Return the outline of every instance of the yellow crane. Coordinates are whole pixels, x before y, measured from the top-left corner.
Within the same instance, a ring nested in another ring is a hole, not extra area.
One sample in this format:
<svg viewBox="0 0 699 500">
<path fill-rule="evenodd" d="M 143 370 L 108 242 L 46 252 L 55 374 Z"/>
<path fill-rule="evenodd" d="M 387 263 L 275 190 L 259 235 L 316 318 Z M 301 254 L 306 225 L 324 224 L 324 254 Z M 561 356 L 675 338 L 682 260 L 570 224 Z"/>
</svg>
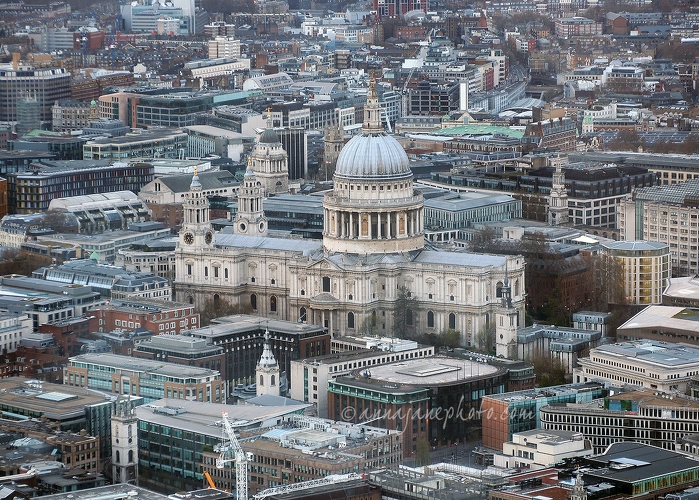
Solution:
<svg viewBox="0 0 699 500">
<path fill-rule="evenodd" d="M 216 489 L 215 483 L 214 483 L 212 478 L 208 471 L 204 471 L 203 474 L 208 484 L 209 488 Z"/>
</svg>

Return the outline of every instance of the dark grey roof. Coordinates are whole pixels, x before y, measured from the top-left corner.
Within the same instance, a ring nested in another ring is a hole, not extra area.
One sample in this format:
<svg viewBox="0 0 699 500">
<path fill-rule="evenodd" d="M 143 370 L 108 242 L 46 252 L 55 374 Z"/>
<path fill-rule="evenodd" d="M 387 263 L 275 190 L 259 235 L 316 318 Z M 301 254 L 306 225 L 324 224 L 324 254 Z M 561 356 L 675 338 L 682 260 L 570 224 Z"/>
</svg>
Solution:
<svg viewBox="0 0 699 500">
<path fill-rule="evenodd" d="M 216 171 L 214 172 L 205 172 L 198 174 L 199 180 L 202 186 L 202 190 L 206 191 L 220 188 L 237 183 L 233 174 L 227 171 Z M 159 177 L 158 181 L 165 185 L 174 193 L 181 193 L 188 192 L 190 187 L 193 175 L 187 174 L 182 175 L 175 175 Z"/>
<path fill-rule="evenodd" d="M 600 469 L 586 471 L 585 475 L 603 479 L 609 482 L 634 483 L 651 478 L 686 470 L 695 470 L 699 468 L 699 462 L 681 454 L 656 447 L 632 442 L 619 442 L 611 444 L 605 453 L 588 459 L 591 464 L 604 467 Z"/>
</svg>

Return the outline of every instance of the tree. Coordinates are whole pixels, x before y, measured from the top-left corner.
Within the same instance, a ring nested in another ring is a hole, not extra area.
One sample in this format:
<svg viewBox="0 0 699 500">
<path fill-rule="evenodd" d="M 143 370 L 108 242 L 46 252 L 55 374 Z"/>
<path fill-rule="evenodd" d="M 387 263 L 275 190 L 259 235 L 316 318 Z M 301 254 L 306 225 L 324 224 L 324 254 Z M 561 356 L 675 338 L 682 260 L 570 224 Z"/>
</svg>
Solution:
<svg viewBox="0 0 699 500">
<path fill-rule="evenodd" d="M 605 312 L 610 310 L 610 305 L 616 304 L 622 306 L 627 304 L 625 285 L 625 276 L 623 264 L 620 260 L 612 256 L 601 253 L 589 256 L 589 278 L 591 285 L 591 293 L 587 300 L 587 308 L 592 310 Z"/>
<path fill-rule="evenodd" d="M 441 346 L 452 348 L 460 347 L 461 343 L 461 337 L 459 332 L 453 329 L 446 329 L 439 333 L 438 340 Z"/>
<path fill-rule="evenodd" d="M 486 354 L 495 355 L 496 351 L 496 340 L 495 325 L 493 323 L 487 327 L 482 327 L 475 337 L 475 343 L 478 350 Z"/>
<path fill-rule="evenodd" d="M 366 316 L 362 322 L 361 327 L 361 331 L 370 336 L 373 335 L 377 324 L 377 318 L 375 312 L 373 312 Z"/>
<path fill-rule="evenodd" d="M 30 276 L 33 271 L 41 267 L 51 265 L 52 259 L 47 256 L 32 254 L 12 248 L 4 251 L 0 258 L 0 275 L 14 274 Z"/>
<path fill-rule="evenodd" d="M 200 321 L 203 327 L 209 325 L 213 319 L 234 314 L 249 313 L 251 311 L 237 305 L 233 305 L 229 302 L 223 299 L 218 298 L 218 295 L 214 295 L 214 297 L 207 299 L 200 310 Z"/>
<path fill-rule="evenodd" d="M 409 288 L 401 286 L 398 291 L 396 300 L 394 304 L 393 315 L 393 328 L 394 336 L 405 338 L 414 338 L 416 335 L 416 328 L 419 309 L 419 303 L 417 299 L 411 292 Z"/>
<path fill-rule="evenodd" d="M 430 453 L 430 444 L 425 433 L 422 433 L 418 438 L 416 444 L 416 450 L 415 465 L 417 467 L 430 465 L 431 460 Z"/>
<path fill-rule="evenodd" d="M 553 358 L 546 352 L 537 351 L 529 361 L 532 365 L 536 378 L 538 387 L 549 387 L 566 383 L 566 377 L 567 373 L 565 368 L 558 358 Z"/>
<path fill-rule="evenodd" d="M 617 134 L 616 138 L 608 143 L 608 147 L 610 150 L 621 151 L 637 151 L 642 142 L 637 131 L 633 130 L 620 130 Z"/>
<path fill-rule="evenodd" d="M 74 216 L 66 210 L 60 209 L 46 211 L 38 223 L 38 227 L 42 229 L 50 229 L 59 233 L 66 232 L 73 232 L 77 226 L 77 222 Z"/>
<path fill-rule="evenodd" d="M 485 228 L 475 232 L 472 239 L 470 242 L 470 247 L 472 251 L 480 253 L 491 253 L 497 251 L 497 246 L 496 242 L 497 236 L 495 229 L 487 225 Z"/>
</svg>

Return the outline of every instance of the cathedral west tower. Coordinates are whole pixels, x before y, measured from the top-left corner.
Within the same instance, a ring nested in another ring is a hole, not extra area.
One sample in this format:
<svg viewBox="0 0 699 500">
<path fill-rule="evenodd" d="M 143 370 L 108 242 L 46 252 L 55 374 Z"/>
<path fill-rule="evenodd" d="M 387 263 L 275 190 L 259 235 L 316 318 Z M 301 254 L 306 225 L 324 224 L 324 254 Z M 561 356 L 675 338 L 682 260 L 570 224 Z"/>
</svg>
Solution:
<svg viewBox="0 0 699 500">
<path fill-rule="evenodd" d="M 288 192 L 288 180 L 289 176 L 288 165 L 288 156 L 282 145 L 278 135 L 275 131 L 272 125 L 271 116 L 268 116 L 267 128 L 261 134 L 257 145 L 251 154 L 252 164 L 253 169 L 258 181 L 263 189 L 264 196 L 271 196 L 277 194 L 284 194 Z"/>
</svg>

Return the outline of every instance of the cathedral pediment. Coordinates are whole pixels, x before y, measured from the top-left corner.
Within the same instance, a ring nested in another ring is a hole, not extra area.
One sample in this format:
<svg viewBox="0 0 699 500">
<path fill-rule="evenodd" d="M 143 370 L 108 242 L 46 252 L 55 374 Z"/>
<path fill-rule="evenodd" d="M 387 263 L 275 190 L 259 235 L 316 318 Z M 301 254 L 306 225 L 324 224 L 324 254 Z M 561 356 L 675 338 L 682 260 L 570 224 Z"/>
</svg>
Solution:
<svg viewBox="0 0 699 500">
<path fill-rule="evenodd" d="M 312 305 L 323 305 L 336 304 L 340 301 L 330 293 L 320 293 L 311 299 L 310 301 Z"/>
<path fill-rule="evenodd" d="M 312 270 L 323 271 L 327 271 L 342 270 L 343 268 L 335 262 L 327 257 L 324 257 L 319 260 L 311 263 L 307 266 L 307 269 Z"/>
</svg>

